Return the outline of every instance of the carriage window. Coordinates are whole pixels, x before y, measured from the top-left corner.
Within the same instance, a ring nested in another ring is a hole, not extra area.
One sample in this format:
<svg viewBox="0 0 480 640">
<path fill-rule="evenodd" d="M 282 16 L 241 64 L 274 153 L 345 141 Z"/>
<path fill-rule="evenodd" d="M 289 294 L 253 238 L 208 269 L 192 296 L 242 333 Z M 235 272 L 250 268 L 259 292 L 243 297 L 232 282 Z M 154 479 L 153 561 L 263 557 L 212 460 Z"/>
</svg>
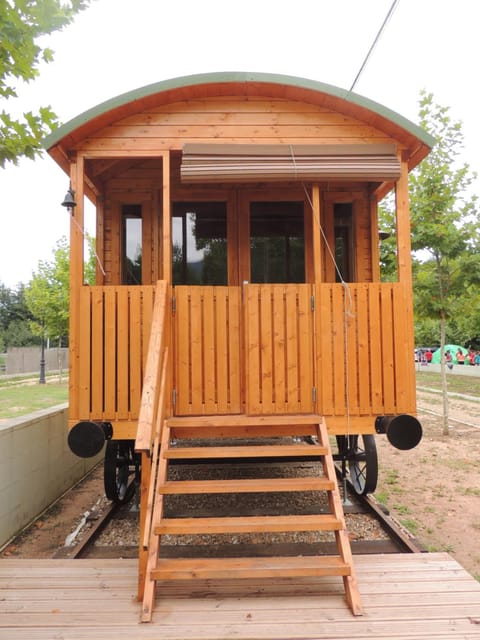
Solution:
<svg viewBox="0 0 480 640">
<path fill-rule="evenodd" d="M 141 205 L 122 205 L 122 284 L 142 284 L 142 209 Z"/>
<path fill-rule="evenodd" d="M 352 203 L 336 203 L 334 206 L 334 223 L 335 245 L 335 259 L 337 267 L 344 282 L 352 282 L 354 279 L 353 256 L 353 207 Z M 336 281 L 340 282 L 340 276 L 336 270 Z"/>
<path fill-rule="evenodd" d="M 250 240 L 251 282 L 256 283 L 305 283 L 304 232 L 304 217 L 303 202 L 259 202 L 250 202 Z"/>
<path fill-rule="evenodd" d="M 227 256 L 227 213 L 226 202 L 181 202 L 173 204 L 172 233 L 173 250 L 172 254 L 173 266 L 173 284 L 200 285 L 226 285 L 228 279 Z"/>
</svg>

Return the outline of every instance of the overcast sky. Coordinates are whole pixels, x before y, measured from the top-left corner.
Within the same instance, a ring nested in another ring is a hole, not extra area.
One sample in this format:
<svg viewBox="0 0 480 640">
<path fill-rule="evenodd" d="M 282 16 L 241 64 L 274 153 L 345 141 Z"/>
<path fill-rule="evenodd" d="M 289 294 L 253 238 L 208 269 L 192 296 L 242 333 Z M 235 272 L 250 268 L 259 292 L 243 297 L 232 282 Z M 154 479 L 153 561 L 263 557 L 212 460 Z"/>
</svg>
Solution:
<svg viewBox="0 0 480 640">
<path fill-rule="evenodd" d="M 177 76 L 220 71 L 252 71 L 292 75 L 312 79 L 346 89 L 350 88 L 371 45 L 392 4 L 391 0 L 177 0 L 93 0 L 91 8 L 79 15 L 73 25 L 44 41 L 55 51 L 54 61 L 42 67 L 39 79 L 19 89 L 20 100 L 3 102 L 2 108 L 11 113 L 36 109 L 49 103 L 63 122 L 108 99 L 130 90 Z M 431 92 L 439 104 L 450 107 L 452 118 L 462 121 L 465 138 L 464 159 L 476 172 L 480 155 L 480 131 L 477 82 L 480 30 L 480 2 L 475 0 L 400 0 L 355 88 L 355 92 L 380 103 L 418 124 L 418 101 L 421 88 Z M 68 186 L 68 178 L 49 156 L 26 162 L 0 170 L 0 282 L 10 287 L 29 281 L 40 260 L 51 260 L 56 240 L 69 233 L 67 212 L 60 205 Z M 92 215 L 89 211 L 87 224 L 92 225 Z M 475 192 L 480 193 L 480 181 Z"/>
</svg>

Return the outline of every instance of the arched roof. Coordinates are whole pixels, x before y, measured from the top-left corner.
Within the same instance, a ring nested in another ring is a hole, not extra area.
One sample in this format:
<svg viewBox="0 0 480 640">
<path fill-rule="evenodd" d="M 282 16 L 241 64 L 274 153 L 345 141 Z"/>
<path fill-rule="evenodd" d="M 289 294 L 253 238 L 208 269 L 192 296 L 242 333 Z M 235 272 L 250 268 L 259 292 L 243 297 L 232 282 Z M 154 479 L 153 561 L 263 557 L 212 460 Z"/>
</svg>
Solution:
<svg viewBox="0 0 480 640">
<path fill-rule="evenodd" d="M 63 125 L 44 139 L 43 146 L 54 156 L 59 157 L 54 148 L 62 155 L 94 132 L 121 119 L 159 105 L 184 100 L 225 95 L 252 95 L 295 100 L 319 105 L 356 118 L 377 128 L 401 143 L 407 150 L 409 168 L 413 167 L 425 157 L 434 143 L 434 139 L 421 128 L 392 110 L 362 96 L 328 84 L 292 76 L 251 72 L 218 72 L 173 78 L 130 91 L 108 100 L 84 112 Z"/>
</svg>

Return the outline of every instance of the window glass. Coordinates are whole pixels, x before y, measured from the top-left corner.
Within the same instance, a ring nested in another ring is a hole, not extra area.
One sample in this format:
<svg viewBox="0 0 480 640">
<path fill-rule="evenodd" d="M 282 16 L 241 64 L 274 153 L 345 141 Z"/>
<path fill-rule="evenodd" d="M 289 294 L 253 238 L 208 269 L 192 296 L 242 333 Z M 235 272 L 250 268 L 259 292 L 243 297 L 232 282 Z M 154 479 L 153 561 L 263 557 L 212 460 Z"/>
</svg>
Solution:
<svg viewBox="0 0 480 640">
<path fill-rule="evenodd" d="M 250 243 L 251 283 L 298 283 L 305 282 L 304 232 L 304 221 L 303 202 L 268 202 L 261 201 L 250 203 Z"/>
<path fill-rule="evenodd" d="M 173 284 L 200 285 L 226 285 L 228 281 L 227 254 L 227 243 L 226 202 L 182 202 L 173 204 L 172 235 Z"/>
<path fill-rule="evenodd" d="M 354 278 L 353 259 L 353 220 L 352 203 L 336 203 L 334 206 L 334 223 L 335 245 L 335 259 L 338 271 L 336 269 L 336 281 L 352 282 Z"/>
<path fill-rule="evenodd" d="M 142 214 L 141 205 L 122 205 L 122 284 L 142 284 Z"/>
</svg>

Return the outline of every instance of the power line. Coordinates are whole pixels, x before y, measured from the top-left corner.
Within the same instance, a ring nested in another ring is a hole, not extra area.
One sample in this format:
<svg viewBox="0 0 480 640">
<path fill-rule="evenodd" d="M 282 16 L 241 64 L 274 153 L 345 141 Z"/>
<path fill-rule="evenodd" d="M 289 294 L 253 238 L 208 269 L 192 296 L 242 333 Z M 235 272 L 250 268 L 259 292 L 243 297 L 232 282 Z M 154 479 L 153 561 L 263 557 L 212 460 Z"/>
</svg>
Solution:
<svg viewBox="0 0 480 640">
<path fill-rule="evenodd" d="M 400 0 L 394 0 L 379 30 L 375 39 L 370 48 L 352 85 L 349 90 L 349 92 L 353 91 L 353 90 L 365 67 L 372 52 L 380 38 L 381 35 L 384 29 Z"/>
</svg>

